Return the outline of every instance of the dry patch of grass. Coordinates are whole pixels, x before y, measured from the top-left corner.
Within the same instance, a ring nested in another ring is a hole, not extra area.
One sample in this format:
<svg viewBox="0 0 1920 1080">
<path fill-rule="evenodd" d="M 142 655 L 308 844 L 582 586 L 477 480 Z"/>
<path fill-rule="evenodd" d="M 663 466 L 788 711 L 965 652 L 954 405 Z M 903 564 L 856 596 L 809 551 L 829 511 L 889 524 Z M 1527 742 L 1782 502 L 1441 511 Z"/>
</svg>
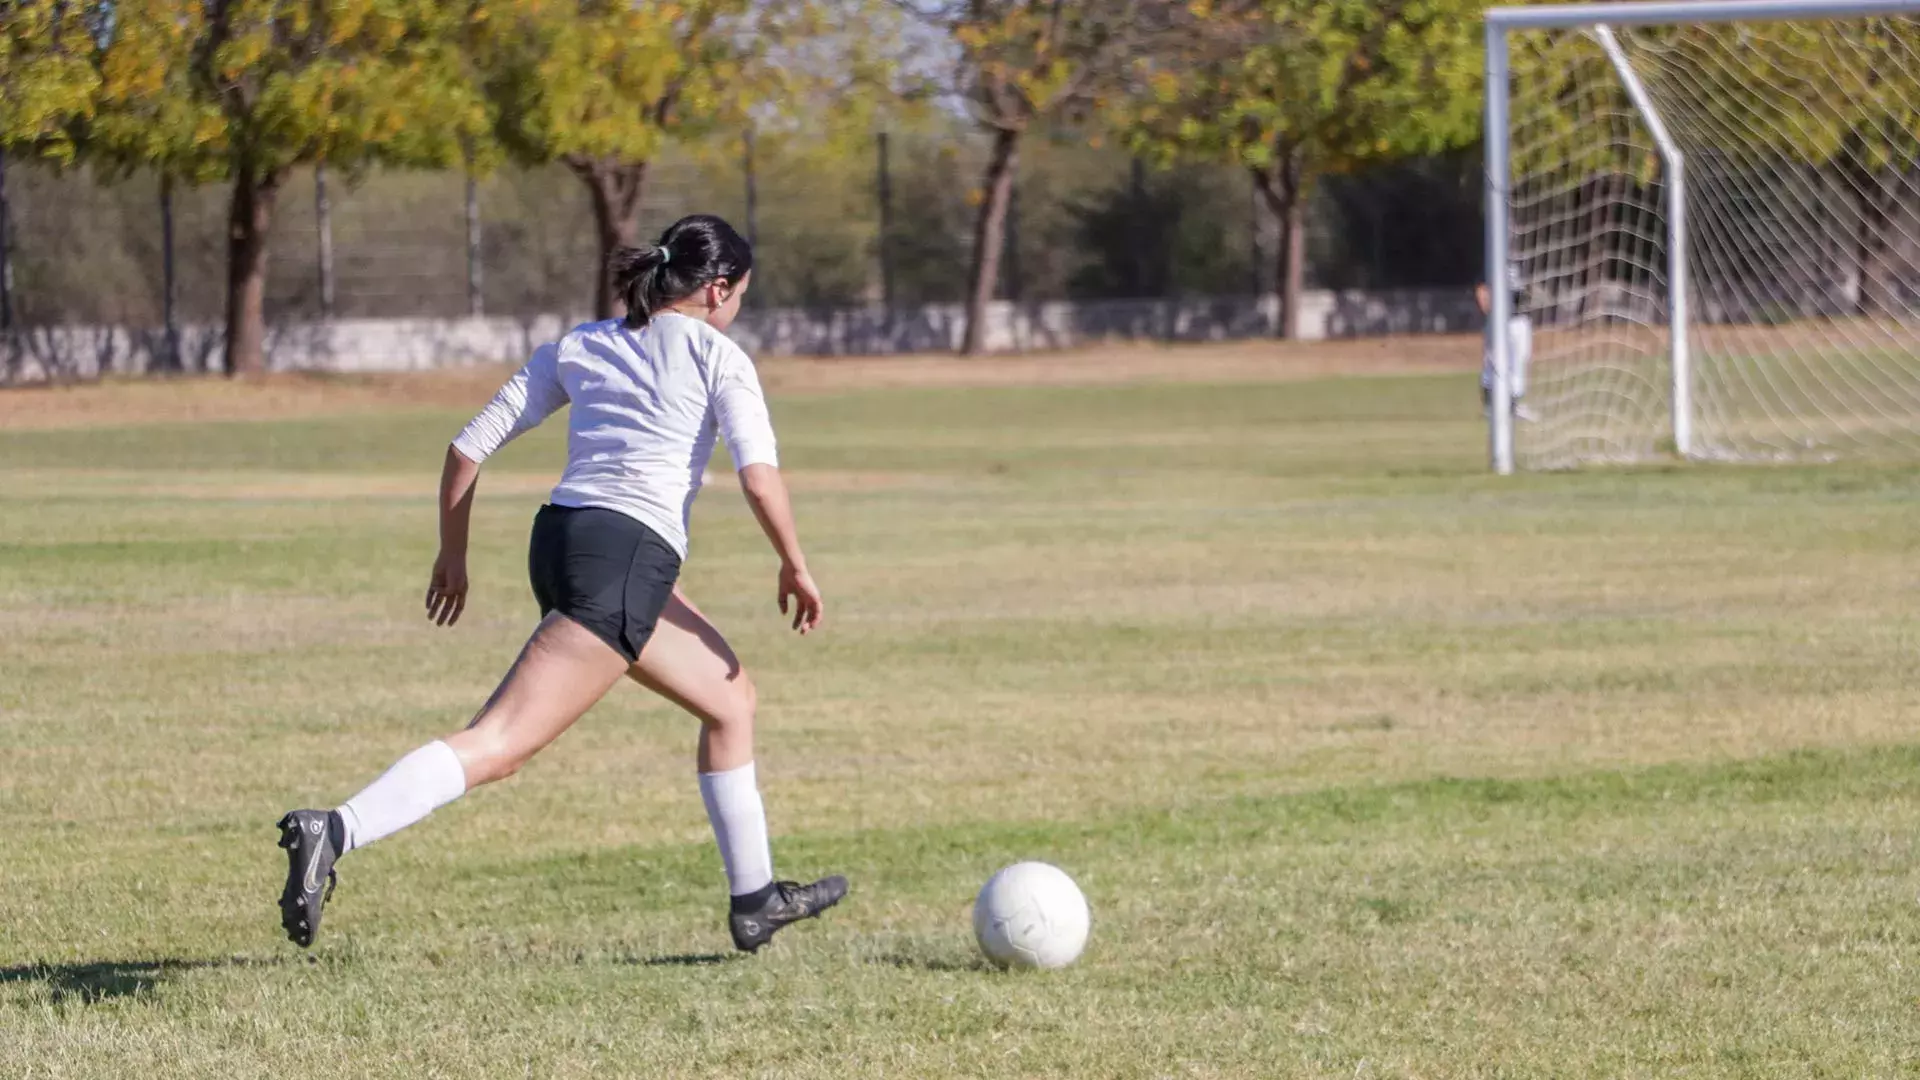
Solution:
<svg viewBox="0 0 1920 1080">
<path fill-rule="evenodd" d="M 1105 345 L 1034 355 L 1002 355 L 968 360 L 945 355 L 868 358 L 768 357 L 759 362 L 764 383 L 775 394 L 828 393 L 869 388 L 1066 386 L 1145 382 L 1235 382 L 1285 380 L 1340 374 L 1375 374 L 1462 369 L 1479 363 L 1479 338 L 1425 336 L 1311 343 L 1239 342 L 1211 345 Z M 290 419 L 382 411 L 431 409 L 478 410 L 510 372 L 512 367 L 483 365 L 426 372 L 354 375 L 280 373 L 244 378 L 117 379 L 85 385 L 0 388 L 0 430 Z"/>
<path fill-rule="evenodd" d="M 775 358 L 760 362 L 763 373 L 773 390 L 825 392 L 866 388 L 1073 386 L 1161 382 L 1261 382 L 1342 375 L 1389 374 L 1477 369 L 1482 354 L 1479 336 L 1428 335 L 1301 343 L 1250 341 L 1203 345 L 1132 344 L 1092 346 L 1049 353 L 966 358 L 941 355 L 903 358 Z"/>
<path fill-rule="evenodd" d="M 349 501 L 372 499 L 430 500 L 437 488 L 437 475 L 426 471 L 406 474 L 334 473 L 319 472 L 161 473 L 75 468 L 29 468 L 10 471 L 3 482 L 7 495 L 20 496 L 84 495 L 91 498 L 127 498 L 208 502 Z M 879 491 L 898 489 L 931 490 L 954 485 L 953 477 L 876 470 L 808 470 L 789 475 L 789 486 L 798 493 Z M 554 474 L 496 469 L 487 471 L 482 485 L 490 496 L 544 496 L 557 482 Z M 706 485 L 728 486 L 734 482 L 730 474 L 710 470 L 703 479 Z"/>
<path fill-rule="evenodd" d="M 283 420 L 310 416 L 443 407 L 478 407 L 488 399 L 510 369 L 500 366 L 481 366 L 430 372 L 383 375 L 338 375 L 281 373 L 233 379 L 218 376 L 111 380 L 79 385 L 36 385 L 0 388 L 0 430 L 27 430 L 160 423 L 210 423 L 255 420 Z"/>
</svg>

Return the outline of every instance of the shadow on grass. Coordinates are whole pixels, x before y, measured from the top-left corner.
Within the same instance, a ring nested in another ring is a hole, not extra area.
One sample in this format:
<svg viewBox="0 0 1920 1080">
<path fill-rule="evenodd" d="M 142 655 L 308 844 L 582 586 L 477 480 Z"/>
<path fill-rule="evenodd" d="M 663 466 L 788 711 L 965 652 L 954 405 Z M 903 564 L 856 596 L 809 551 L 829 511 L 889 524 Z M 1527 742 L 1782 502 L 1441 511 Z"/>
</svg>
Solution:
<svg viewBox="0 0 1920 1080">
<path fill-rule="evenodd" d="M 281 960 L 243 957 L 216 959 L 167 959 L 144 961 L 100 961 L 77 964 L 31 964 L 0 969 L 0 985 L 15 983 L 43 983 L 49 988 L 53 1004 L 90 1004 L 137 995 L 150 990 L 175 973 L 186 970 L 269 965 L 285 962 Z"/>
<path fill-rule="evenodd" d="M 682 966 L 687 967 L 713 966 L 733 962 L 737 957 L 731 955 L 714 953 L 702 954 L 660 955 L 632 961 L 643 966 L 656 967 Z"/>
<path fill-rule="evenodd" d="M 996 970 L 989 962 L 978 956 L 963 959 L 946 956 L 922 956 L 903 953 L 887 953 L 870 958 L 869 963 L 938 973 L 989 971 Z"/>
</svg>

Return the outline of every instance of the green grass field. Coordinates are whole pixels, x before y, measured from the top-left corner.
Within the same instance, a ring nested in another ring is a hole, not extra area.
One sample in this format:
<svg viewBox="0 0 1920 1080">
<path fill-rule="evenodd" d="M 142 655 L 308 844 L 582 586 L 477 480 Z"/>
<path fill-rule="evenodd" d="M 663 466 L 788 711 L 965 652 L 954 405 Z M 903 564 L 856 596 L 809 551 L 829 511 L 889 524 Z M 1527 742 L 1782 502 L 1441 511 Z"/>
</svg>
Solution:
<svg viewBox="0 0 1920 1080">
<path fill-rule="evenodd" d="M 1249 384 L 833 392 L 777 400 L 783 450 L 831 622 L 821 637 L 795 639 L 772 611 L 773 564 L 729 484 L 701 497 L 686 587 L 732 637 L 762 687 L 761 769 L 784 874 L 849 873 L 851 902 L 752 960 L 724 956 L 723 881 L 691 774 L 692 721 L 624 686 L 522 774 L 348 859 L 319 944 L 305 955 L 279 936 L 274 818 L 288 806 L 337 803 L 401 753 L 460 724 L 483 700 L 533 622 L 523 567 L 526 525 L 561 457 L 558 424 L 508 449 L 481 481 L 469 616 L 449 633 L 419 617 L 434 531 L 430 489 L 457 411 L 0 433 L 0 1077 L 1220 1076 L 1860 1077 L 1920 1071 L 1920 468 L 1837 466 L 1487 477 L 1472 375 Z M 974 958 L 967 906 L 993 868 L 1024 857 L 1058 862 L 1086 888 L 1096 924 L 1085 960 L 1053 975 L 999 973 Z"/>
</svg>

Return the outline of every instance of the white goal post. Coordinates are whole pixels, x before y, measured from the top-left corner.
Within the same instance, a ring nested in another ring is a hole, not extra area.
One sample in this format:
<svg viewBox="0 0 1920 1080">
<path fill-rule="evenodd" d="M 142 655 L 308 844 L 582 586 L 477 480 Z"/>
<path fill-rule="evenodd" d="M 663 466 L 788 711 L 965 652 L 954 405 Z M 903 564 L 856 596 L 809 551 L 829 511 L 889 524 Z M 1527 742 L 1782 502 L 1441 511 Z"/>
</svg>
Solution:
<svg viewBox="0 0 1920 1080">
<path fill-rule="evenodd" d="M 1494 471 L 1663 459 L 1796 461 L 1920 454 L 1920 0 L 1692 0 L 1493 8 L 1486 16 L 1486 277 L 1490 289 L 1485 390 Z"/>
</svg>

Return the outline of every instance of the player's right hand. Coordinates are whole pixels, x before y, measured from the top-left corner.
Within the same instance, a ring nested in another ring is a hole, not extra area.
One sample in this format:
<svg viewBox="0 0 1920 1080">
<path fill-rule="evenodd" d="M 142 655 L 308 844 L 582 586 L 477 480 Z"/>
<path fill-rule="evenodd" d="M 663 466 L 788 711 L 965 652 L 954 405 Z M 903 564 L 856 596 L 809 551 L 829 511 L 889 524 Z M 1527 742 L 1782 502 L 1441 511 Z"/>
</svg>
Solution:
<svg viewBox="0 0 1920 1080">
<path fill-rule="evenodd" d="M 456 624 L 464 608 L 469 585 L 464 551 L 456 553 L 442 550 L 435 559 L 425 600 L 427 617 L 441 627 Z"/>
</svg>

